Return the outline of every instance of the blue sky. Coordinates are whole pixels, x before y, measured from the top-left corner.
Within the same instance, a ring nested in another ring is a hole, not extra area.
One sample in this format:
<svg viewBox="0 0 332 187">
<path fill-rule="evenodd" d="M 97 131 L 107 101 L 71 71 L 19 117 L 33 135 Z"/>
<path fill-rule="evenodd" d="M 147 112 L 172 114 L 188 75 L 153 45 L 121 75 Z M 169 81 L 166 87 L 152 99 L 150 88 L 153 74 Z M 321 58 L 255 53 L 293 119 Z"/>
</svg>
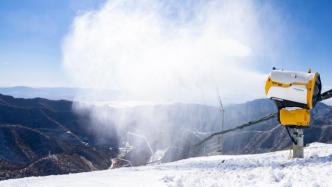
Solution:
<svg viewBox="0 0 332 187">
<path fill-rule="evenodd" d="M 61 62 L 61 46 L 64 36 L 68 33 L 71 24 L 75 16 L 90 10 L 98 9 L 104 2 L 104 0 L 0 0 L 0 86 L 71 86 L 62 69 Z M 332 74 L 330 73 L 332 66 L 332 2 L 327 0 L 312 1 L 310 0 L 303 0 L 281 1 L 277 0 L 268 2 L 282 15 L 282 23 L 287 35 L 283 47 L 279 53 L 277 58 L 266 58 L 262 56 L 257 70 L 263 72 L 269 72 L 272 66 L 286 69 L 297 70 L 305 70 L 310 67 L 315 71 L 319 71 L 322 74 L 323 84 L 332 86 Z M 259 3 L 264 1 L 256 1 Z"/>
<path fill-rule="evenodd" d="M 68 82 L 61 67 L 61 45 L 63 38 L 70 28 L 71 23 L 75 16 L 89 10 L 97 9 L 105 1 L 101 0 L 12 0 L 0 0 L 0 86 L 14 86 L 18 85 L 29 86 L 66 86 Z"/>
<path fill-rule="evenodd" d="M 278 1 L 274 3 L 276 7 L 281 10 L 286 24 L 287 33 L 290 35 L 282 53 L 280 56 L 280 62 L 274 62 L 277 67 L 281 67 L 287 69 L 300 70 L 304 70 L 310 67 L 315 71 L 320 72 L 323 80 L 323 85 L 332 86 L 332 76 L 331 72 L 332 64 L 332 52 L 331 54 L 332 46 L 332 2 L 328 0 L 320 0 L 316 1 L 304 0 L 302 1 L 298 0 L 296 1 Z"/>
</svg>

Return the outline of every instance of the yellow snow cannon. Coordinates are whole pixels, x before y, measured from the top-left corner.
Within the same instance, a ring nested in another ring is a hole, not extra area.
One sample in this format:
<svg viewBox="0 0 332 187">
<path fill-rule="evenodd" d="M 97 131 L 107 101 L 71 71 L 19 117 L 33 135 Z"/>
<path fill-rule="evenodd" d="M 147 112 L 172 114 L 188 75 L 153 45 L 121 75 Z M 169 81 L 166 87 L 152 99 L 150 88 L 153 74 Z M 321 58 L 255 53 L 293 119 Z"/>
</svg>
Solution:
<svg viewBox="0 0 332 187">
<path fill-rule="evenodd" d="M 310 69 L 308 72 L 299 72 L 280 70 L 273 68 L 273 71 L 269 75 L 265 86 L 265 90 L 267 97 L 275 101 L 279 111 L 279 120 L 280 124 L 288 126 L 299 126 L 308 127 L 310 123 L 310 111 L 316 104 L 320 100 L 322 87 L 319 73 L 312 73 Z"/>
</svg>

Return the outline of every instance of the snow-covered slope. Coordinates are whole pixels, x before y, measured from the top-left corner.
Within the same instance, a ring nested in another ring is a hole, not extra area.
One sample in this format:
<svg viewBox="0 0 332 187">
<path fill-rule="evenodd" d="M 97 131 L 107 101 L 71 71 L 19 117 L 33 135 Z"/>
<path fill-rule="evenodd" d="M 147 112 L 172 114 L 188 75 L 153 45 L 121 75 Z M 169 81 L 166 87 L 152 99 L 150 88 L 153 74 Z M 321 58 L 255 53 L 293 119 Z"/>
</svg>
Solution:
<svg viewBox="0 0 332 187">
<path fill-rule="evenodd" d="M 289 159 L 290 151 L 280 151 L 271 153 L 252 155 L 240 155 L 216 156 L 193 158 L 170 163 L 151 166 L 124 168 L 109 170 L 66 175 L 51 176 L 43 177 L 33 177 L 18 179 L 14 179 L 0 182 L 0 187 L 99 187 L 117 187 L 121 186 L 130 187 L 149 186 L 153 187 L 166 186 L 188 186 L 192 187 L 197 186 L 268 186 L 307 186 L 332 186 L 332 145 L 328 144 L 314 143 L 305 149 L 305 159 Z"/>
</svg>

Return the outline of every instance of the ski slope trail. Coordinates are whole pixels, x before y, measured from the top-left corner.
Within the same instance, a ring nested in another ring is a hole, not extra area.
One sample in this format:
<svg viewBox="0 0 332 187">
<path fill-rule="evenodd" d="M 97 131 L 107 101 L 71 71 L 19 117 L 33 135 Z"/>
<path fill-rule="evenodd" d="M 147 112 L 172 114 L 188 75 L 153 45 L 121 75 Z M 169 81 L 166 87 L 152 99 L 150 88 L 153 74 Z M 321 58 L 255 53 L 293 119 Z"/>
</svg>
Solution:
<svg viewBox="0 0 332 187">
<path fill-rule="evenodd" d="M 290 154 L 289 150 L 262 154 L 244 155 L 232 155 L 201 157 L 188 159 L 170 163 L 148 166 L 114 169 L 84 173 L 63 175 L 40 177 L 31 177 L 19 179 L 13 179 L 0 182 L 0 187 L 123 187 L 199 187 L 211 186 L 215 187 L 222 186 L 229 186 L 233 187 L 238 186 L 332 186 L 332 144 L 314 143 L 305 148 L 305 159 L 289 159 Z"/>
</svg>

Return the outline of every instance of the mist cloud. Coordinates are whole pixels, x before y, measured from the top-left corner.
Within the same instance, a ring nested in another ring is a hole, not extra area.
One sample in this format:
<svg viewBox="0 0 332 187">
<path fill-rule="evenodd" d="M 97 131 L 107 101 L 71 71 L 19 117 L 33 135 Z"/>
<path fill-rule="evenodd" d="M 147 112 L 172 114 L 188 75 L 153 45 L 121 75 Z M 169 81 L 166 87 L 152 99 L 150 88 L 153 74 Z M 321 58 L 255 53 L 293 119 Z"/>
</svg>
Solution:
<svg viewBox="0 0 332 187">
<path fill-rule="evenodd" d="M 101 9 L 88 12 L 75 18 L 70 32 L 66 37 L 63 44 L 63 66 L 65 70 L 77 86 L 100 89 L 114 90 L 115 95 L 114 100 L 139 105 L 143 103 L 171 103 L 175 102 L 217 105 L 217 89 L 219 89 L 224 104 L 237 103 L 249 100 L 264 97 L 264 85 L 266 74 L 256 70 L 261 63 L 256 61 L 262 56 L 276 53 L 272 49 L 276 47 L 275 39 L 280 34 L 274 19 L 278 18 L 268 6 L 258 5 L 255 1 L 243 0 L 226 0 L 210 1 L 188 0 L 183 1 L 143 0 L 134 1 L 126 0 L 113 0 L 107 2 Z M 141 158 L 143 153 L 155 159 L 155 155 L 150 155 L 150 148 L 157 153 L 161 151 L 169 155 L 185 152 L 187 143 L 192 143 L 189 137 L 195 135 L 194 131 L 210 132 L 218 128 L 220 113 L 214 108 L 203 107 L 199 105 L 172 105 L 160 107 L 159 105 L 117 108 L 115 109 L 108 106 L 98 107 L 79 102 L 74 104 L 74 110 L 79 113 L 89 112 L 91 120 L 91 129 L 96 131 L 97 136 L 113 136 L 115 130 L 119 138 L 120 146 L 130 145 L 134 147 L 134 158 Z M 92 92 L 87 95 L 78 94 L 76 100 L 98 100 L 106 98 L 101 92 Z M 151 147 L 145 146 L 146 140 L 151 143 Z M 100 140 L 107 141 L 107 137 Z"/>
<path fill-rule="evenodd" d="M 261 18 L 267 16 L 258 7 L 254 1 L 178 1 L 144 1 L 125 1 L 116 0 L 107 2 L 101 9 L 77 16 L 73 23 L 71 32 L 66 37 L 63 47 L 63 66 L 68 74 L 78 86 L 117 90 L 129 100 L 156 102 L 191 102 L 209 104 L 216 103 L 216 88 L 219 88 L 222 98 L 228 103 L 240 102 L 264 96 L 264 84 L 265 74 L 254 69 L 259 65 L 255 60 L 259 51 L 269 46 L 269 41 L 263 39 L 270 35 L 275 35 L 272 28 L 267 30 L 268 26 L 260 22 Z"/>
</svg>

